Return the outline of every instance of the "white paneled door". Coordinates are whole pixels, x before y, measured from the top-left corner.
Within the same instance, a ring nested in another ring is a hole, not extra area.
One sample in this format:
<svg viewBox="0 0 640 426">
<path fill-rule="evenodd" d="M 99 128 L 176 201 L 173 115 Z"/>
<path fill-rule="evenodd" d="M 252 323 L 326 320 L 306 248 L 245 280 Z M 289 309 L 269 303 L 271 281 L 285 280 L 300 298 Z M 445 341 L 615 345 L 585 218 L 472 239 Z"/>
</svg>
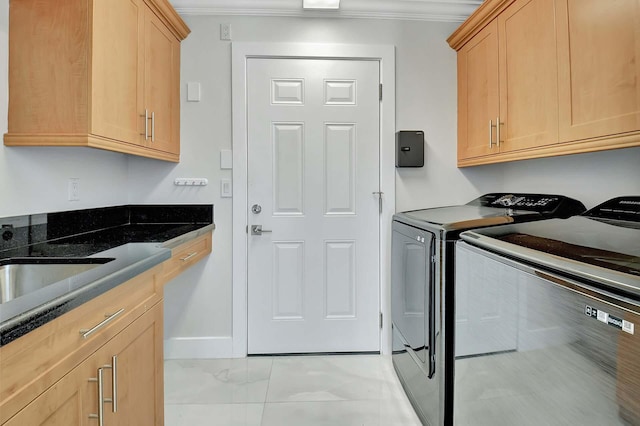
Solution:
<svg viewBox="0 0 640 426">
<path fill-rule="evenodd" d="M 379 316 L 379 190 L 379 61 L 249 58 L 247 64 L 248 106 L 248 346 L 249 354 L 376 351 L 380 349 Z"/>
</svg>

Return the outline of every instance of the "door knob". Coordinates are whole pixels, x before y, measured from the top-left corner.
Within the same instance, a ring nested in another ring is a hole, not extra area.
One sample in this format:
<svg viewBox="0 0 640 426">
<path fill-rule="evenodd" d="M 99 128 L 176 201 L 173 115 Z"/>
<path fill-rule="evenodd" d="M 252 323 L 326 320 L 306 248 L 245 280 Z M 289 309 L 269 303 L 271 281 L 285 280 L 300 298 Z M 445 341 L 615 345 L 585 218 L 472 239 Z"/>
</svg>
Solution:
<svg viewBox="0 0 640 426">
<path fill-rule="evenodd" d="M 273 231 L 271 230 L 264 230 L 262 229 L 262 225 L 252 225 L 251 228 L 251 235 L 261 235 L 264 233 L 270 233 Z"/>
</svg>

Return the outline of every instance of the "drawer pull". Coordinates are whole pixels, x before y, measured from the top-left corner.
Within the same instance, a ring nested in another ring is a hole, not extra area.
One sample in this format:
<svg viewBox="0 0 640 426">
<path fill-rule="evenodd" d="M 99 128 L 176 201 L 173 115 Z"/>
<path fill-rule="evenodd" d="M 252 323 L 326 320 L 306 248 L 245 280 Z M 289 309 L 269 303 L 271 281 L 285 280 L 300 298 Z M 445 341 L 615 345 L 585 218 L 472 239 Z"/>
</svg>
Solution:
<svg viewBox="0 0 640 426">
<path fill-rule="evenodd" d="M 192 258 L 198 254 L 198 252 L 194 252 L 180 259 L 183 262 L 185 262 Z"/>
<path fill-rule="evenodd" d="M 117 412 L 117 400 L 118 398 L 117 393 L 118 389 L 117 378 L 117 354 L 112 357 L 112 412 L 115 413 Z"/>
<path fill-rule="evenodd" d="M 79 331 L 83 339 L 87 339 L 89 337 L 94 333 L 103 327 L 108 324 L 125 311 L 125 309 L 123 308 L 113 314 L 109 315 L 104 315 L 106 316 L 105 320 L 104 320 L 92 328 L 90 329 L 83 329 Z"/>
<path fill-rule="evenodd" d="M 90 382 L 98 382 L 98 414 L 89 414 L 89 418 L 94 419 L 98 419 L 99 426 L 104 426 L 104 409 L 103 405 L 105 400 L 104 401 L 103 384 L 103 369 L 99 367 L 98 372 L 97 380 L 96 378 L 89 379 Z"/>
</svg>

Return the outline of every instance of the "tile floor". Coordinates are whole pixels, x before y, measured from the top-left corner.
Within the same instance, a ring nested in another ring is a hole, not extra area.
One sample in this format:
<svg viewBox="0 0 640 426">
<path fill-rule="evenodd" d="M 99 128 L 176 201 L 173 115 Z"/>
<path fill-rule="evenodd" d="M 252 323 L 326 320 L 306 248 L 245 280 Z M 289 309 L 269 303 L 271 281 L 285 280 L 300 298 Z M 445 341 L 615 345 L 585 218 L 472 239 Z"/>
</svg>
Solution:
<svg viewBox="0 0 640 426">
<path fill-rule="evenodd" d="M 390 357 L 377 355 L 341 355 L 329 356 L 254 357 L 239 359 L 187 360 L 165 360 L 165 426 L 171 426 L 318 426 L 420 426 L 419 421 L 406 397 L 393 369 Z"/>
</svg>

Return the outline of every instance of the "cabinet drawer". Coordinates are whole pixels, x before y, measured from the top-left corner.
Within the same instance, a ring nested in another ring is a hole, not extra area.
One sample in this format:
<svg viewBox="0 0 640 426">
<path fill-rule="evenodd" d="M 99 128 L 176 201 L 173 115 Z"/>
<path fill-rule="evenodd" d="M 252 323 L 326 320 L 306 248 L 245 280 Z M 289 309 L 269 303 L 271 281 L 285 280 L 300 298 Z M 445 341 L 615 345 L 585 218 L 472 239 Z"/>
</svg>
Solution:
<svg viewBox="0 0 640 426">
<path fill-rule="evenodd" d="M 0 348 L 0 425 L 4 422 L 90 355 L 128 325 L 162 299 L 161 287 L 156 285 L 161 269 L 160 265 L 118 286 Z"/>
<path fill-rule="evenodd" d="M 212 241 L 212 232 L 199 237 L 194 240 L 183 244 L 173 249 L 171 258 L 163 263 L 164 269 L 163 281 L 166 282 L 172 279 L 197 262 L 211 253 Z"/>
</svg>

